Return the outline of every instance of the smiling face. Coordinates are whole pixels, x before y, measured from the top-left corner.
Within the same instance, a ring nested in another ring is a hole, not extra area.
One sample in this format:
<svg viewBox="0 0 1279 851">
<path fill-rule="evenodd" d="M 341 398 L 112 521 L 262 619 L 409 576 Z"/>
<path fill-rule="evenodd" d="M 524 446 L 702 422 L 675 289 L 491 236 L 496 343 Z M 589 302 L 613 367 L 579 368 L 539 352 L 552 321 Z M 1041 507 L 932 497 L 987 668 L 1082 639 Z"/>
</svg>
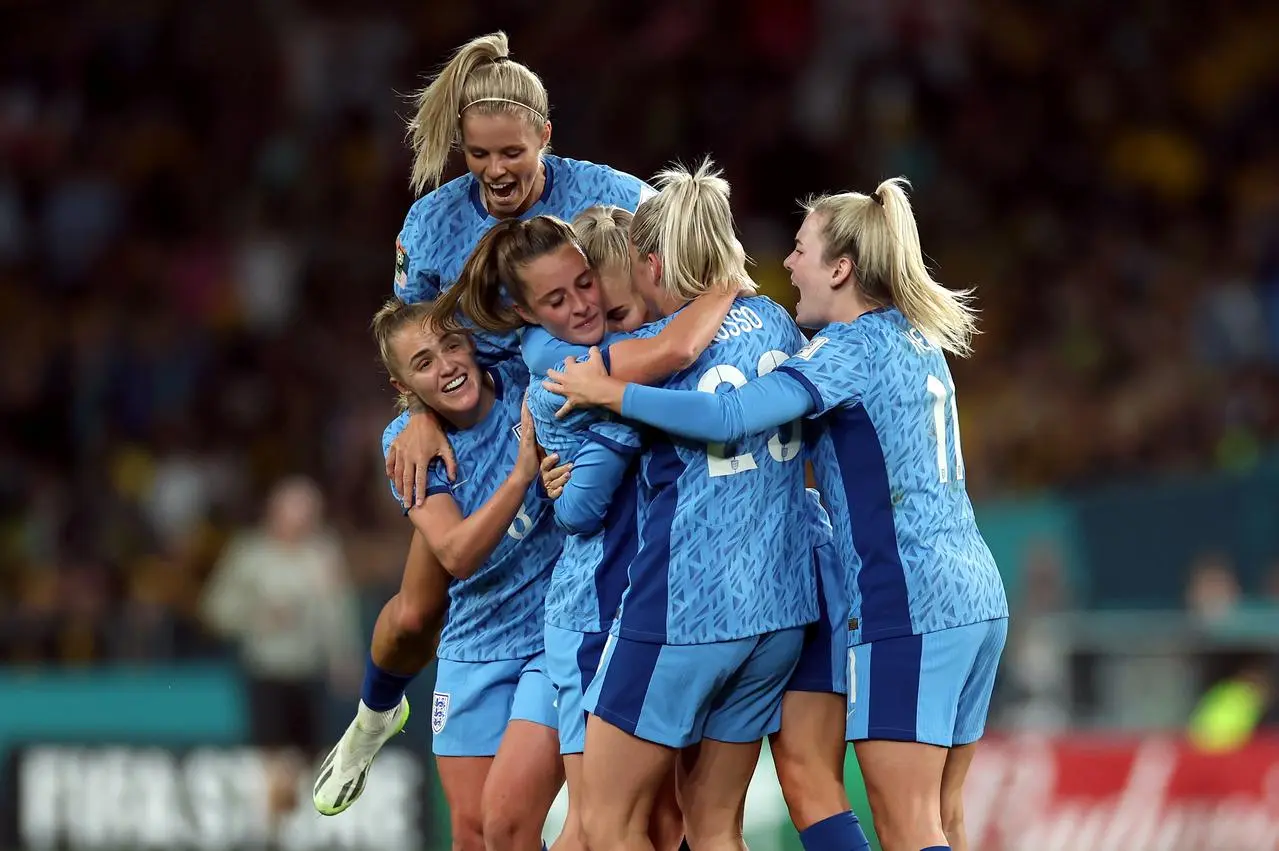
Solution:
<svg viewBox="0 0 1279 851">
<path fill-rule="evenodd" d="M 795 237 L 795 248 L 782 264 L 791 276 L 791 283 L 800 292 L 796 310 L 796 320 L 799 325 L 810 328 L 822 327 L 831 322 L 838 293 L 851 276 L 852 264 L 848 257 L 838 257 L 829 262 L 825 259 L 826 243 L 823 233 L 824 215 L 808 214 Z"/>
<path fill-rule="evenodd" d="M 603 338 L 604 322 L 596 276 L 580 250 L 574 244 L 566 243 L 528 262 L 519 269 L 525 306 L 517 306 L 517 310 L 527 323 L 540 325 L 554 337 L 576 345 L 595 345 Z"/>
<path fill-rule="evenodd" d="M 478 410 L 482 401 L 482 376 L 474 358 L 473 346 L 468 336 L 461 332 L 441 334 L 429 323 L 409 322 L 391 336 L 390 347 L 395 366 L 392 383 L 400 392 L 418 396 L 425 405 L 451 421 L 464 420 Z"/>
<path fill-rule="evenodd" d="M 527 117 L 505 112 L 479 114 L 467 112 L 461 123 L 462 147 L 468 169 L 480 183 L 485 207 L 495 218 L 508 218 L 521 215 L 535 204 L 545 184 L 541 155 L 550 139 L 551 127 L 548 121 L 538 129 Z"/>
</svg>

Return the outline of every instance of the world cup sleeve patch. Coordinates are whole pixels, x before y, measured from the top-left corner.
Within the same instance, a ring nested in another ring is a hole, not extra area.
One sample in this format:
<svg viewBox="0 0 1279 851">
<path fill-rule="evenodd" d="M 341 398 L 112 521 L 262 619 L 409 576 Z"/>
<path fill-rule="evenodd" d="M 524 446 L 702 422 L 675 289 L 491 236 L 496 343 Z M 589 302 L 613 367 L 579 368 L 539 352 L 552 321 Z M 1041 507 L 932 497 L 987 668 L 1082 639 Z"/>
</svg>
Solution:
<svg viewBox="0 0 1279 851">
<path fill-rule="evenodd" d="M 432 733 L 438 735 L 444 728 L 447 722 L 450 704 L 450 694 L 436 691 L 433 696 L 433 702 L 431 720 Z"/>
<path fill-rule="evenodd" d="M 798 352 L 793 357 L 810 360 L 817 351 L 830 340 L 825 337 L 819 336 L 814 338 Z"/>
<path fill-rule="evenodd" d="M 402 289 L 407 285 L 407 272 L 408 260 L 407 253 L 398 237 L 396 243 L 396 258 L 394 282 L 397 288 Z"/>
</svg>

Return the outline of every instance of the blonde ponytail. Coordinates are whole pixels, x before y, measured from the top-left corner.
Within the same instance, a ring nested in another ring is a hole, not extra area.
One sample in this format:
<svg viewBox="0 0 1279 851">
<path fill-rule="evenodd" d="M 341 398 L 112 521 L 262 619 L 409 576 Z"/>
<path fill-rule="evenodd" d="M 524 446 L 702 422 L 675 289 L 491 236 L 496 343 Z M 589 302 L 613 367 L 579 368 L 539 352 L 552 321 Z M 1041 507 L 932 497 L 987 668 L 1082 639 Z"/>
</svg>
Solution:
<svg viewBox="0 0 1279 851">
<path fill-rule="evenodd" d="M 616 271 L 629 275 L 631 264 L 629 238 L 633 214 L 622 208 L 609 205 L 595 205 L 581 212 L 573 219 L 571 226 L 579 241 L 588 263 L 597 272 Z"/>
<path fill-rule="evenodd" d="M 906 189 L 910 182 L 901 177 L 883 181 L 871 195 L 850 192 L 818 197 L 804 204 L 807 213 L 821 215 L 826 263 L 846 256 L 852 261 L 857 287 L 870 302 L 894 305 L 930 343 L 957 356 L 966 357 L 972 352 L 972 337 L 978 332 L 972 290 L 950 290 L 932 278 L 924 261 L 918 230 Z"/>
<path fill-rule="evenodd" d="M 477 114 L 516 113 L 526 118 L 539 133 L 546 124 L 549 108 L 547 94 L 540 78 L 524 65 L 511 60 L 507 36 L 502 31 L 476 38 L 459 48 L 436 77 L 415 96 L 416 112 L 408 127 L 409 141 L 415 153 L 410 186 L 419 194 L 439 184 L 451 150 L 459 142 L 461 113 L 474 110 Z"/>
<path fill-rule="evenodd" d="M 668 295 L 687 302 L 712 289 L 755 291 L 745 267 L 748 259 L 736 235 L 730 202 L 730 186 L 707 157 L 693 173 L 678 164 L 661 172 L 652 181 L 658 193 L 643 202 L 634 215 L 630 237 L 640 255 L 655 254 L 662 260 L 662 283 Z"/>
</svg>

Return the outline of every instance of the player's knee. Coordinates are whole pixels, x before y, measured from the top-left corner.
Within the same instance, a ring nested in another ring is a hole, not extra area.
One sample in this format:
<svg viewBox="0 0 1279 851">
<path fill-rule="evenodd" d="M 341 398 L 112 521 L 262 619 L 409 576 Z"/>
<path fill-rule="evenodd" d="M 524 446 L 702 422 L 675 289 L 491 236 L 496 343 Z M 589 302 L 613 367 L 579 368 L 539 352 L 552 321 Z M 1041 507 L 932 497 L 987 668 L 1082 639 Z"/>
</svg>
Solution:
<svg viewBox="0 0 1279 851">
<path fill-rule="evenodd" d="M 570 808 L 557 839 L 550 847 L 552 851 L 583 851 L 589 847 L 586 840 L 580 817 L 574 809 Z"/>
<path fill-rule="evenodd" d="M 478 813 L 471 815 L 454 813 L 451 819 L 452 842 L 451 847 L 452 851 L 485 851 L 485 845 L 482 819 Z"/>
<path fill-rule="evenodd" d="M 441 625 L 443 612 L 437 612 L 435 606 L 402 594 L 397 597 L 394 623 L 398 633 L 406 638 L 423 639 L 433 636 Z"/>
<path fill-rule="evenodd" d="M 522 838 L 540 827 L 540 825 L 531 826 L 531 821 L 527 814 L 519 808 L 504 807 L 500 808 L 487 808 L 483 820 L 483 837 L 488 848 L 509 848 L 518 847 Z"/>
<path fill-rule="evenodd" d="M 706 847 L 722 847 L 740 836 L 742 827 L 738 817 L 739 807 L 726 805 L 713 807 L 698 807 L 684 814 L 684 829 L 689 848 Z"/>
<path fill-rule="evenodd" d="M 936 799 L 929 799 L 925 796 L 889 796 L 871 793 L 868 788 L 868 797 L 876 831 L 884 847 L 910 847 L 911 842 L 922 836 L 933 836 L 942 830 L 941 818 Z"/>
<path fill-rule="evenodd" d="M 776 762 L 777 775 L 791 819 L 797 825 L 809 825 L 848 808 L 846 795 L 841 777 L 833 776 L 828 767 L 817 760 L 810 761 L 783 759 Z"/>
<path fill-rule="evenodd" d="M 655 851 L 677 851 L 685 835 L 685 828 L 682 814 L 673 798 L 668 804 L 656 806 L 650 818 L 649 827 L 649 837 Z"/>
<path fill-rule="evenodd" d="M 942 800 L 941 817 L 943 831 L 947 837 L 963 836 L 965 827 L 962 794 L 944 795 Z"/>
<path fill-rule="evenodd" d="M 614 808 L 606 806 L 588 805 L 580 815 L 580 823 L 587 846 L 592 849 L 614 848 L 625 845 L 628 833 L 632 830 L 625 813 Z M 642 828 L 638 833 L 643 834 Z"/>
<path fill-rule="evenodd" d="M 619 842 L 621 832 L 615 823 L 616 819 L 611 818 L 597 807 L 589 807 L 579 814 L 579 822 L 582 835 L 588 848 L 606 848 L 616 846 Z"/>
</svg>

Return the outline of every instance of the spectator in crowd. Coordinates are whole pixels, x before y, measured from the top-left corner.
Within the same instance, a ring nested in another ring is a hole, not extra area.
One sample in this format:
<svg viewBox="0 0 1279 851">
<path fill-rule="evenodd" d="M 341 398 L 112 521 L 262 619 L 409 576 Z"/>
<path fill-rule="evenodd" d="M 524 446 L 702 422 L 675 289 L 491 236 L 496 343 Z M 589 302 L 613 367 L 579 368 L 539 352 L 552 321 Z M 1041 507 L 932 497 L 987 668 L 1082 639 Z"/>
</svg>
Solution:
<svg viewBox="0 0 1279 851">
<path fill-rule="evenodd" d="M 205 588 L 200 610 L 213 631 L 235 643 L 248 678 L 250 719 L 255 745 L 275 751 L 289 751 L 278 765 L 289 765 L 290 757 L 304 759 L 315 752 L 323 740 L 321 687 L 329 682 L 343 691 L 353 689 L 361 670 L 359 653 L 363 645 L 357 603 L 338 540 L 322 526 L 323 499 L 313 481 L 292 477 L 279 483 L 269 495 L 263 527 L 235 535 L 226 547 Z M 282 770 L 278 788 L 294 790 L 296 773 Z"/>
</svg>

